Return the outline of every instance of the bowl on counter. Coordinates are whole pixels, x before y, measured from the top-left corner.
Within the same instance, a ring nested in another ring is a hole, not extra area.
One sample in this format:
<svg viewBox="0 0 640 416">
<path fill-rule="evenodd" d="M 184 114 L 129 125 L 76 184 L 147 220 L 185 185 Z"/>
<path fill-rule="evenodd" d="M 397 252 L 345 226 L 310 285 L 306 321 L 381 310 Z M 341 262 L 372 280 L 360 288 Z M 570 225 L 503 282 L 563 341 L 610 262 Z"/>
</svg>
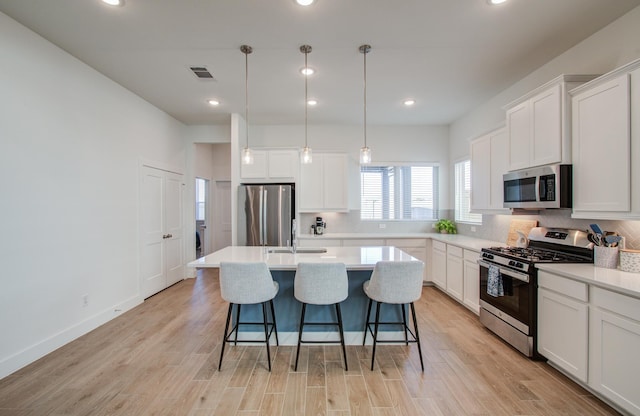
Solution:
<svg viewBox="0 0 640 416">
<path fill-rule="evenodd" d="M 620 269 L 627 272 L 640 273 L 640 250 L 624 249 L 620 249 Z"/>
</svg>

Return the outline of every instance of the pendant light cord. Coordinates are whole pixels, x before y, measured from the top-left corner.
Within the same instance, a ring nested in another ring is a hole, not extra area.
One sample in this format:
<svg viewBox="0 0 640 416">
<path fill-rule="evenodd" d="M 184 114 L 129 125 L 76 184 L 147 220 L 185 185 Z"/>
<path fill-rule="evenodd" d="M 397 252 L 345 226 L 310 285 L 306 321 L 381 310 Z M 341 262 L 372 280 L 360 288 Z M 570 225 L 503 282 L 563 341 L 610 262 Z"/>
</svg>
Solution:
<svg viewBox="0 0 640 416">
<path fill-rule="evenodd" d="M 245 130 L 246 134 L 246 148 L 249 149 L 249 113 L 248 106 L 249 108 L 248 99 L 248 79 L 249 75 L 248 70 L 248 54 L 252 53 L 252 47 L 247 45 L 242 45 L 240 49 L 245 55 L 245 120 L 246 126 Z"/>
<path fill-rule="evenodd" d="M 305 149 L 309 148 L 308 147 L 307 134 L 308 127 L 307 125 L 308 107 L 308 74 L 305 74 L 305 129 Z M 305 48 L 304 52 L 305 54 L 305 70 L 309 69 L 308 68 L 307 61 L 308 54 L 310 47 L 309 48 Z"/>
<path fill-rule="evenodd" d="M 364 148 L 367 148 L 367 68 L 366 57 L 372 46 L 366 44 L 359 46 L 359 50 L 364 56 L 364 78 L 363 76 L 364 84 L 364 107 L 363 105 L 364 113 Z"/>
</svg>

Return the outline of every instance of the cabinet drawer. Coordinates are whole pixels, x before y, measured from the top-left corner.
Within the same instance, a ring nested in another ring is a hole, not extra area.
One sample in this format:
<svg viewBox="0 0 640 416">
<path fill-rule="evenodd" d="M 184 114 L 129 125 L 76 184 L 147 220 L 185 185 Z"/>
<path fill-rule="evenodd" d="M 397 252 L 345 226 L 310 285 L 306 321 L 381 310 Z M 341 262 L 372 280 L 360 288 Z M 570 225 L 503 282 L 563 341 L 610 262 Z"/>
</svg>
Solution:
<svg viewBox="0 0 640 416">
<path fill-rule="evenodd" d="M 447 254 L 457 257 L 463 258 L 463 249 L 459 247 L 450 245 L 447 245 Z"/>
<path fill-rule="evenodd" d="M 640 321 L 640 300 L 603 289 L 594 287 L 592 289 L 592 303 L 597 306 L 611 311 L 637 321 Z"/>
<path fill-rule="evenodd" d="M 318 239 L 300 239 L 298 244 L 302 247 L 338 247 L 342 246 L 342 241 L 337 239 L 316 238 Z"/>
<path fill-rule="evenodd" d="M 539 286 L 576 299 L 584 302 L 588 302 L 588 285 L 584 283 L 558 276 L 541 270 L 538 274 L 538 286 Z"/>
<path fill-rule="evenodd" d="M 446 250 L 446 243 L 436 240 L 432 240 L 432 245 L 433 249 L 445 252 Z"/>
<path fill-rule="evenodd" d="M 475 262 L 480 258 L 480 253 L 472 250 L 464 249 L 464 258 L 466 261 Z"/>
<path fill-rule="evenodd" d="M 426 243 L 424 239 L 386 239 L 386 246 L 405 247 L 425 247 Z"/>
<path fill-rule="evenodd" d="M 380 239 L 343 239 L 343 246 L 348 247 L 365 247 L 380 246 L 384 246 L 384 240 Z"/>
</svg>

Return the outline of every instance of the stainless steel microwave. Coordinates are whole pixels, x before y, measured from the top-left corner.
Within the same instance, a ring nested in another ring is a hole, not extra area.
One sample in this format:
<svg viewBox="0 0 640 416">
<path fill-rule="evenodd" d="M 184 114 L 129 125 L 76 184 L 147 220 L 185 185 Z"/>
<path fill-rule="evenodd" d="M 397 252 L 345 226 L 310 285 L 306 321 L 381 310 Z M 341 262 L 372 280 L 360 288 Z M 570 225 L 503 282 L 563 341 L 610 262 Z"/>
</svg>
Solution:
<svg viewBox="0 0 640 416">
<path fill-rule="evenodd" d="M 558 164 L 525 169 L 508 173 L 503 175 L 504 208 L 531 209 L 564 208 L 572 208 L 572 166 Z"/>
</svg>

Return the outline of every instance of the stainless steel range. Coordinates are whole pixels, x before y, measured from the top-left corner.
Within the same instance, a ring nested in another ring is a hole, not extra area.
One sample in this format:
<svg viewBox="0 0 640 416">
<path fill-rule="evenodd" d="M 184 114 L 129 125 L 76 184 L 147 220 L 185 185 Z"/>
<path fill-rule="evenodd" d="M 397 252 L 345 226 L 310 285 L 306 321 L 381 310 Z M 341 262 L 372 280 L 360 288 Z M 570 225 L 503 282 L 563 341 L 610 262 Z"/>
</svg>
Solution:
<svg viewBox="0 0 640 416">
<path fill-rule="evenodd" d="M 593 263 L 593 244 L 589 242 L 587 232 L 578 230 L 537 227 L 532 229 L 528 236 L 528 247 L 494 247 L 482 249 L 481 257 L 478 261 L 480 268 L 480 320 L 482 324 L 528 357 L 533 357 L 536 353 L 536 345 L 535 336 L 537 328 L 537 263 Z"/>
</svg>

